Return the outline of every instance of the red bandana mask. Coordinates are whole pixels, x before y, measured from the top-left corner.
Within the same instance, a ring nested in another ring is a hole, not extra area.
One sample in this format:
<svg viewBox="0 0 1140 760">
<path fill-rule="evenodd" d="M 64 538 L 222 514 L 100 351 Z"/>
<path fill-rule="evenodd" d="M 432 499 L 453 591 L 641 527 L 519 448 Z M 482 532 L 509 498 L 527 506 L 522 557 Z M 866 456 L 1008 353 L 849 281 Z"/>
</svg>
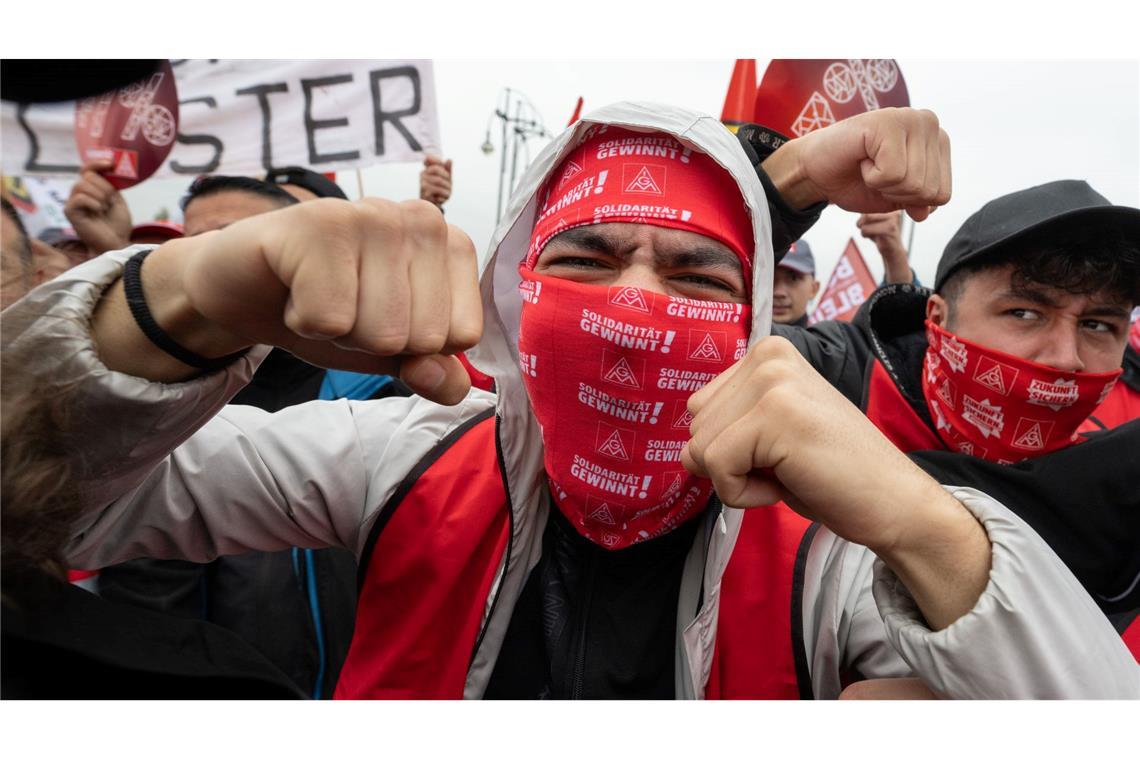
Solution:
<svg viewBox="0 0 1140 760">
<path fill-rule="evenodd" d="M 737 254 L 751 283 L 752 223 L 737 182 L 709 156 L 696 152 L 671 136 L 596 124 L 586 131 L 543 187 L 528 255 L 520 267 L 523 302 L 519 347 L 524 382 L 543 435 L 546 470 L 556 506 L 585 538 L 614 551 L 668 532 L 703 510 L 712 492 L 712 482 L 689 475 L 679 457 L 690 436 L 687 398 L 745 354 L 751 321 L 748 305 L 683 299 L 632 287 L 586 285 L 531 272 L 543 248 L 557 234 L 573 227 L 610 222 L 638 223 L 691 231 L 721 242 Z"/>
<path fill-rule="evenodd" d="M 1078 442 L 1077 429 L 1110 392 L 1121 372 L 1085 373 L 1063 371 L 990 349 L 963 339 L 926 321 L 928 345 L 922 378 L 923 392 L 940 438 L 950 449 L 1003 464 L 1009 464 L 1056 450 Z"/>
<path fill-rule="evenodd" d="M 747 305 L 683 299 L 632 287 L 587 285 L 536 274 L 521 267 L 523 300 L 519 344 L 522 374 L 545 444 L 544 462 L 556 506 L 585 538 L 614 551 L 668 532 L 702 511 L 712 491 L 711 481 L 690 475 L 680 463 L 681 450 L 690 437 L 687 398 L 745 354 L 751 315 Z"/>
</svg>

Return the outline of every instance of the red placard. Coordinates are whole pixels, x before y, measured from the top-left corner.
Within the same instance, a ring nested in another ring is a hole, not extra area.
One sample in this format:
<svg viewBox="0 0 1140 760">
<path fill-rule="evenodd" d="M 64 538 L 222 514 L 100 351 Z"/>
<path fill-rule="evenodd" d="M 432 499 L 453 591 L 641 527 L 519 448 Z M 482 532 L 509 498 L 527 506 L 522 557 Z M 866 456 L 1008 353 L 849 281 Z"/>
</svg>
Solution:
<svg viewBox="0 0 1140 760">
<path fill-rule="evenodd" d="M 851 321 L 859 307 L 876 288 L 875 282 L 854 240 L 850 238 L 846 248 L 839 259 L 810 319 L 810 325 L 825 320 Z"/>
<path fill-rule="evenodd" d="M 177 90 L 174 75 L 169 61 L 164 61 L 155 73 L 147 79 L 107 93 L 77 101 L 75 116 L 75 136 L 80 155 L 84 162 L 101 159 L 110 159 L 113 165 L 103 174 L 115 187 L 122 189 L 142 182 L 157 171 L 174 147 L 179 115 Z"/>
<path fill-rule="evenodd" d="M 767 67 L 755 97 L 753 120 L 789 137 L 798 137 L 841 120 L 867 111 L 885 107 L 904 107 L 910 104 L 908 92 L 897 63 L 891 59 L 773 59 Z"/>
</svg>

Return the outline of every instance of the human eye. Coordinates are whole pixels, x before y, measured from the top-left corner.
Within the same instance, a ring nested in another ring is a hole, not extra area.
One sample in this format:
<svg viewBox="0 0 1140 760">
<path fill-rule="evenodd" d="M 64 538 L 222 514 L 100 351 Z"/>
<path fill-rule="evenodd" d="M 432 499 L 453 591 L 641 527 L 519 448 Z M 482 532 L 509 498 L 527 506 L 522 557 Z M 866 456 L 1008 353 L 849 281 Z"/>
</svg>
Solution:
<svg viewBox="0 0 1140 760">
<path fill-rule="evenodd" d="M 1120 328 L 1114 323 L 1102 320 L 1094 319 L 1082 319 L 1080 323 L 1081 328 L 1093 332 L 1111 335 L 1115 335 Z"/>
<path fill-rule="evenodd" d="M 722 280 L 705 275 L 695 274 L 684 274 L 674 278 L 676 281 L 693 284 L 699 287 L 731 293 L 735 293 L 735 288 Z"/>
<path fill-rule="evenodd" d="M 1035 320 L 1040 318 L 1040 313 L 1032 309 L 1018 307 L 1005 310 L 1004 314 L 1018 320 L 1029 321 Z"/>
<path fill-rule="evenodd" d="M 588 256 L 568 254 L 550 256 L 543 262 L 546 267 L 567 267 L 577 269 L 599 269 L 606 266 L 605 262 L 597 258 Z"/>
</svg>

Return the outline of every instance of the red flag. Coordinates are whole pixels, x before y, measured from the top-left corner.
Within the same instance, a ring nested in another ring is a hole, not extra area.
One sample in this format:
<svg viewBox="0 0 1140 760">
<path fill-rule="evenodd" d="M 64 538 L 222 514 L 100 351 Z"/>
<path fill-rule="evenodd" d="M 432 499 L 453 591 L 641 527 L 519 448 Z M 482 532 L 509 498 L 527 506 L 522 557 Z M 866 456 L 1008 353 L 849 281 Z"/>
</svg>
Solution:
<svg viewBox="0 0 1140 760">
<path fill-rule="evenodd" d="M 846 248 L 839 259 L 810 319 L 811 324 L 826 320 L 851 321 L 859 307 L 876 288 L 875 282 L 854 240 L 850 238 Z"/>
<path fill-rule="evenodd" d="M 721 121 L 728 123 L 743 123 L 751 120 L 756 94 L 756 66 L 755 59 L 736 59 L 721 115 Z"/>
<path fill-rule="evenodd" d="M 891 59 L 773 59 L 768 66 L 756 92 L 752 120 L 790 137 L 798 137 L 846 118 L 877 108 L 909 106 L 909 97 L 905 83 L 896 62 Z"/>
<path fill-rule="evenodd" d="M 76 142 L 82 160 L 109 159 L 112 166 L 102 173 L 112 185 L 121 190 L 144 181 L 159 169 L 173 148 L 178 129 L 179 103 L 173 70 L 169 61 L 163 61 L 156 71 L 147 79 L 104 94 L 77 101 L 74 116 Z"/>
<path fill-rule="evenodd" d="M 583 97 L 579 96 L 575 109 L 567 125 L 568 126 L 572 125 L 579 120 L 583 103 Z"/>
</svg>

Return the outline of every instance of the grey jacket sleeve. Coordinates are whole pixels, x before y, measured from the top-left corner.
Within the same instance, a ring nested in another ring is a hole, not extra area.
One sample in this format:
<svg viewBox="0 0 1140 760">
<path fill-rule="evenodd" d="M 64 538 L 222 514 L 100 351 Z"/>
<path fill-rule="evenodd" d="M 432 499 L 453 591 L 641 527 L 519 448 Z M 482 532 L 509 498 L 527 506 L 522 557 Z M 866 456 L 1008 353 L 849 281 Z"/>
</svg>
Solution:
<svg viewBox="0 0 1140 760">
<path fill-rule="evenodd" d="M 934 691 L 947 696 L 983 699 L 1035 698 L 1046 699 L 1140 698 L 1140 667 L 1108 620 L 1052 550 L 1024 521 L 994 500 L 972 488 L 947 488 L 984 526 L 992 545 L 992 567 L 988 584 L 972 610 L 941 631 L 930 632 L 912 597 L 883 562 L 876 562 L 873 593 L 891 645 Z"/>
<path fill-rule="evenodd" d="M 996 501 L 973 489 L 946 487 L 984 525 L 993 548 L 990 580 L 974 608 L 943 631 L 930 631 L 914 601 L 896 576 L 866 548 L 845 542 L 821 528 L 808 558 L 809 593 L 812 581 L 819 584 L 818 600 L 810 607 L 805 604 L 804 629 L 813 688 L 817 697 L 834 698 L 841 689 L 839 671 L 850 668 L 866 679 L 916 675 L 941 696 L 961 699 L 1140 698 L 1140 668 L 1111 625 L 1065 566 L 1031 528 Z"/>
<path fill-rule="evenodd" d="M 75 472 L 81 482 L 82 510 L 67 551 L 74 568 L 98 567 L 138 556 L 206 561 L 220 554 L 291 547 L 345 546 L 359 552 L 373 519 L 402 478 L 429 449 L 465 420 L 494 403 L 494 397 L 477 390 L 456 407 L 445 407 L 414 397 L 362 402 L 309 402 L 272 415 L 252 407 L 224 405 L 247 382 L 268 349 L 259 346 L 228 368 L 177 384 L 156 383 L 109 370 L 100 361 L 88 327 L 96 303 L 135 248 L 103 255 L 40 287 L 3 313 L 4 350 L 25 353 L 18 380 L 45 393 L 68 393 L 70 412 L 66 427 L 59 431 L 74 452 Z"/>
</svg>

